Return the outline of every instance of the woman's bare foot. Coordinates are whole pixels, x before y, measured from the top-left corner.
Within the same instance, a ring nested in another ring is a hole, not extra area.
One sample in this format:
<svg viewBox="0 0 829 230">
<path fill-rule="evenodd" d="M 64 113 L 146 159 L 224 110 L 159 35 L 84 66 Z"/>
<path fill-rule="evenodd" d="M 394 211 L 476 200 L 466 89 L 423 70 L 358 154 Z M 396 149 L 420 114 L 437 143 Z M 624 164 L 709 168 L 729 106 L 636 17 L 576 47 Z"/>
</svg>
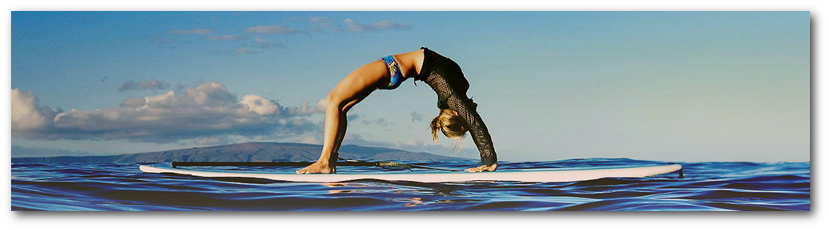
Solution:
<svg viewBox="0 0 829 230">
<path fill-rule="evenodd" d="M 324 165 L 320 162 L 316 162 L 300 170 L 295 171 L 298 174 L 331 174 L 336 173 L 336 168 L 334 167 L 330 167 L 328 164 Z"/>
</svg>

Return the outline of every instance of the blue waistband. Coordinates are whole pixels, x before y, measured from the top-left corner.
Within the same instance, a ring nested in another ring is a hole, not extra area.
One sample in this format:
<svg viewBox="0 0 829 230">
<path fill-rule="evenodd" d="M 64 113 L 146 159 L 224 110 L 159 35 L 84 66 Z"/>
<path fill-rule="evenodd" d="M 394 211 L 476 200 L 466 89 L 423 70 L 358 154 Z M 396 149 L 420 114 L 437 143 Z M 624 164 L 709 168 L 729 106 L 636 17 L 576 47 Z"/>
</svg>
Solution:
<svg viewBox="0 0 829 230">
<path fill-rule="evenodd" d="M 389 71 L 390 77 L 390 81 L 387 87 L 382 89 L 394 89 L 398 87 L 402 82 L 403 80 L 401 71 L 398 64 L 395 60 L 392 55 L 387 56 L 383 58 L 383 59 L 386 64 Z"/>
</svg>

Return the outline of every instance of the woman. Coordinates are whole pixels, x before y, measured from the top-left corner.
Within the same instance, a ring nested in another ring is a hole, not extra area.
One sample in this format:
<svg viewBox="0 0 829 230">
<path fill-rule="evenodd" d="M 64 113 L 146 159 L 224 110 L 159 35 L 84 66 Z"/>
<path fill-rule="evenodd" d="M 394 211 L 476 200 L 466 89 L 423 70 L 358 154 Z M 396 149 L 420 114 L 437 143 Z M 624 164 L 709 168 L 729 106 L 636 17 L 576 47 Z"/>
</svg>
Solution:
<svg viewBox="0 0 829 230">
<path fill-rule="evenodd" d="M 441 131 L 444 135 L 450 138 L 462 138 L 466 131 L 470 132 L 479 151 L 483 165 L 465 170 L 469 172 L 495 171 L 497 167 L 497 159 L 491 138 L 483 121 L 476 111 L 476 104 L 466 96 L 469 85 L 457 63 L 427 48 L 423 47 L 416 51 L 395 55 L 391 55 L 377 61 L 365 65 L 357 69 L 348 75 L 332 89 L 327 98 L 323 147 L 320 157 L 316 162 L 296 172 L 300 174 L 321 173 L 335 173 L 338 150 L 344 138 L 347 126 L 346 114 L 349 109 L 365 98 L 376 89 L 395 89 L 404 81 L 409 78 L 426 82 L 438 95 L 438 107 L 441 111 L 439 116 L 432 120 L 431 125 L 433 140 L 437 143 L 437 130 Z"/>
</svg>

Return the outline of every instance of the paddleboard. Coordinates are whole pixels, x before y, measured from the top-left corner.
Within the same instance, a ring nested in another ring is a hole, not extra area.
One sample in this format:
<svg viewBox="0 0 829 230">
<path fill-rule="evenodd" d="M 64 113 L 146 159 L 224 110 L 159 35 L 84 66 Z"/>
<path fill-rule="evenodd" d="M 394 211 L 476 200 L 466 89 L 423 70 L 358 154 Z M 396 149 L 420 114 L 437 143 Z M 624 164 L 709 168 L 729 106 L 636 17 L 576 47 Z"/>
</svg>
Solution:
<svg viewBox="0 0 829 230">
<path fill-rule="evenodd" d="M 392 173 L 386 172 L 351 174 L 295 174 L 256 172 L 175 168 L 160 164 L 158 165 L 140 165 L 139 169 L 146 173 L 168 173 L 201 177 L 246 178 L 253 178 L 295 182 L 337 182 L 369 179 L 391 181 L 408 181 L 432 183 L 478 181 L 507 181 L 530 182 L 568 182 L 590 180 L 605 178 L 639 178 L 674 172 L 681 170 L 682 166 L 678 164 L 665 165 L 645 166 L 586 168 L 563 168 L 512 170 L 501 170 L 493 172 L 472 173 L 468 172 L 396 172 Z"/>
</svg>

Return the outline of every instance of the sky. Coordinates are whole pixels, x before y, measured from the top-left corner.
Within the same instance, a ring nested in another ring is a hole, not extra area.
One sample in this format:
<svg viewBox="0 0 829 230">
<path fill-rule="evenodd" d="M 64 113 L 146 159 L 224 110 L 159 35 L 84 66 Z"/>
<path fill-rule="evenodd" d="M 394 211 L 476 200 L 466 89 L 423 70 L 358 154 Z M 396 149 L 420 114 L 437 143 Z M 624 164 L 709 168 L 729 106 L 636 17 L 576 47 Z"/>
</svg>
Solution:
<svg viewBox="0 0 829 230">
<path fill-rule="evenodd" d="M 479 104 L 478 111 L 489 128 L 500 161 L 547 161 L 577 158 L 625 158 L 666 161 L 749 161 L 756 162 L 811 161 L 811 20 L 809 12 L 453 12 L 41 12 L 13 11 L 11 17 L 11 143 L 13 156 L 78 155 L 102 155 L 145 152 L 258 141 L 321 144 L 324 96 L 347 74 L 362 65 L 387 55 L 412 51 L 425 46 L 459 63 L 471 85 L 468 95 Z M 427 123 L 437 114 L 436 95 L 425 83 L 408 80 L 395 90 L 376 91 L 349 112 L 349 128 L 344 144 L 385 147 L 478 159 L 472 138 L 467 138 L 460 153 L 452 151 L 452 142 L 443 138 L 436 145 L 431 139 Z"/>
</svg>

